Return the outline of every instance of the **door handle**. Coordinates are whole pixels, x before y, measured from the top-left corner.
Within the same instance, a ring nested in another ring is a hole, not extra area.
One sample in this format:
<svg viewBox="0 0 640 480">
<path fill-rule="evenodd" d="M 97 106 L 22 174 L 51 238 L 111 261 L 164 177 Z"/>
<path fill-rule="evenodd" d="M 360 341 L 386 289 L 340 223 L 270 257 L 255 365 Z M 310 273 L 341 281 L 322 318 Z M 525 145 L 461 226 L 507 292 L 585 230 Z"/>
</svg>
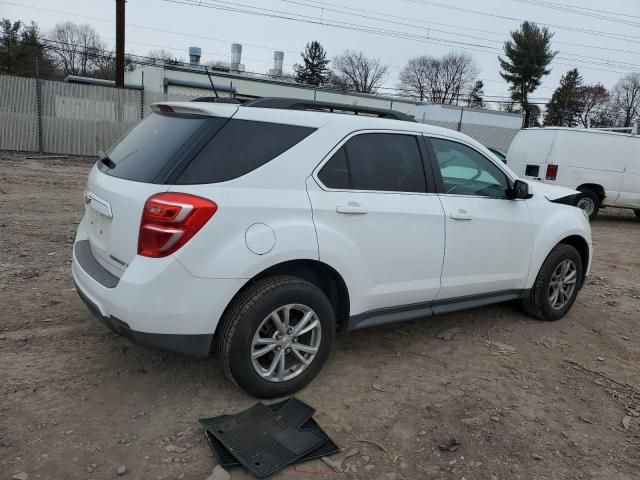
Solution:
<svg viewBox="0 0 640 480">
<path fill-rule="evenodd" d="M 466 210 L 462 209 L 457 210 L 459 211 L 450 212 L 450 218 L 456 220 L 461 220 L 465 221 L 472 220 L 473 217 L 471 213 Z"/>
<path fill-rule="evenodd" d="M 368 213 L 368 209 L 364 206 L 356 202 L 350 202 L 346 205 L 338 206 L 336 208 L 336 212 L 342 214 L 351 214 L 360 215 Z"/>
</svg>

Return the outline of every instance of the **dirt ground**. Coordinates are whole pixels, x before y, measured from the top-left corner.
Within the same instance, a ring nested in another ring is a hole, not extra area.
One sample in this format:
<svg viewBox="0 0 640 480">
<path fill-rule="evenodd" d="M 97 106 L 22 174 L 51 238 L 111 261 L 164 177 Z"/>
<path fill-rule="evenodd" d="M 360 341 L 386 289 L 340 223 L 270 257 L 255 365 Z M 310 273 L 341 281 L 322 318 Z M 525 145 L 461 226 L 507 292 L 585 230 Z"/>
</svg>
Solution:
<svg viewBox="0 0 640 480">
<path fill-rule="evenodd" d="M 526 317 L 516 305 L 506 304 L 405 324 L 365 330 L 338 336 L 330 360 L 317 379 L 297 396 L 317 409 L 316 419 L 345 451 L 359 451 L 345 461 L 343 474 L 318 460 L 278 473 L 277 479 L 624 479 L 640 479 L 640 223 L 631 212 L 608 209 L 593 224 L 595 255 L 592 274 L 567 318 L 551 324 Z M 82 191 L 92 161 L 80 158 L 64 160 L 27 160 L 25 154 L 0 153 L 0 479 L 109 479 L 118 477 L 117 467 L 125 467 L 124 479 L 207 479 L 215 464 L 196 419 L 244 409 L 256 401 L 227 381 L 216 359 L 199 360 L 143 349 L 117 336 L 91 316 L 74 291 L 69 264 L 75 230 L 83 210 Z M 457 327 L 461 330 L 449 340 L 438 338 L 439 333 Z M 233 479 L 251 478 L 239 469 L 230 471 Z"/>
</svg>

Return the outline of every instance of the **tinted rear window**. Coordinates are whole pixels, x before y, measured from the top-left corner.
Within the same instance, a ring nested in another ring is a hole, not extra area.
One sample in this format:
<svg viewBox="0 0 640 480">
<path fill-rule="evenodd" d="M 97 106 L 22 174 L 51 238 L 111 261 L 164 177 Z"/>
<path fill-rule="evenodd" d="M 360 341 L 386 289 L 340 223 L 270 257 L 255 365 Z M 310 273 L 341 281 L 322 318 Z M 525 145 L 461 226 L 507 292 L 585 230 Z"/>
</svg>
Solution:
<svg viewBox="0 0 640 480">
<path fill-rule="evenodd" d="M 237 178 L 254 170 L 280 155 L 301 141 L 313 132 L 315 128 L 288 125 L 273 123 L 231 119 L 217 132 L 188 165 L 177 179 L 176 184 L 200 184 L 221 182 Z"/>
<path fill-rule="evenodd" d="M 100 170 L 107 174 L 124 179 L 148 183 L 152 183 L 174 158 L 178 151 L 182 147 L 208 123 L 215 121 L 223 122 L 225 119 L 212 119 L 212 117 L 167 115 L 152 113 L 144 119 L 137 125 L 113 147 L 106 153 L 115 165 L 111 169 L 99 163 Z"/>
<path fill-rule="evenodd" d="M 343 148 L 340 148 L 323 167 L 318 174 L 318 177 L 326 187 L 336 189 L 350 189 L 349 173 L 346 156 Z"/>
</svg>

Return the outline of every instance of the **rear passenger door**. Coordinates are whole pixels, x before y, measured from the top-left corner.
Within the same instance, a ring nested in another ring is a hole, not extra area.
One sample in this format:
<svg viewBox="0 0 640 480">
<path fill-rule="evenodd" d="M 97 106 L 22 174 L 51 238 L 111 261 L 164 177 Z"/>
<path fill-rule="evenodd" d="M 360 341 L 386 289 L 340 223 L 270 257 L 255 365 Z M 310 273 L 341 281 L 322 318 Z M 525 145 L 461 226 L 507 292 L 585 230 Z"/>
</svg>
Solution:
<svg viewBox="0 0 640 480">
<path fill-rule="evenodd" d="M 380 308 L 400 306 L 431 301 L 438 294 L 444 250 L 444 217 L 441 203 L 434 191 L 433 179 L 425 174 L 425 146 L 418 135 L 399 132 L 370 132 L 356 133 L 336 147 L 316 169 L 307 183 L 318 238 L 320 259 L 333 266 L 344 275 L 349 287 L 351 316 Z"/>
</svg>

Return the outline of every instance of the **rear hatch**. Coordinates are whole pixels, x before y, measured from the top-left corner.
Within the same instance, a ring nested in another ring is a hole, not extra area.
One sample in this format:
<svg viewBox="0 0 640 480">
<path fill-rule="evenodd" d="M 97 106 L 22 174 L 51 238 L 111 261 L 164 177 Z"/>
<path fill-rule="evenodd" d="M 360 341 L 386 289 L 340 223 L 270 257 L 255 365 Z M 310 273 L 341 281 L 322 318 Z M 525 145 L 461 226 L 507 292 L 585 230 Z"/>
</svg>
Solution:
<svg viewBox="0 0 640 480">
<path fill-rule="evenodd" d="M 206 110 L 195 107 L 169 103 L 162 105 L 153 105 L 153 112 L 116 143 L 98 162 L 91 172 L 85 193 L 87 233 L 92 252 L 100 264 L 114 275 L 120 277 L 137 253 L 141 217 L 145 202 L 151 195 L 168 190 L 173 177 L 212 134 L 237 112 L 237 107 L 230 105 L 209 106 Z"/>
</svg>

